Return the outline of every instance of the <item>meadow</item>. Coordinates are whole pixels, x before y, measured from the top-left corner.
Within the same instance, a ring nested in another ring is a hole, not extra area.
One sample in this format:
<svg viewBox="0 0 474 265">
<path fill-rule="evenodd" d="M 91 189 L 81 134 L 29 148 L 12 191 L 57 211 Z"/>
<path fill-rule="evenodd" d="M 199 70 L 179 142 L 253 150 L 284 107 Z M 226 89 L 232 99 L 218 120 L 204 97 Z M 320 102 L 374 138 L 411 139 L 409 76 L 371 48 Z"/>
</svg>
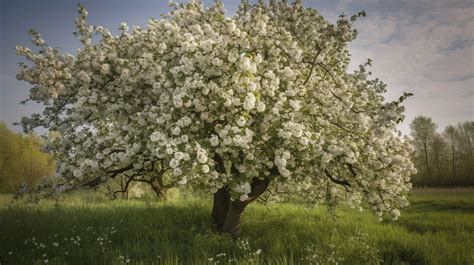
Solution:
<svg viewBox="0 0 474 265">
<path fill-rule="evenodd" d="M 60 201 L 43 201 L 37 204 L 30 204 L 20 201 L 12 201 L 10 196 L 4 195 L 0 196 L 0 264 L 7 264 L 474 264 L 474 189 L 417 189 L 410 194 L 411 205 L 403 210 L 400 219 L 396 221 L 378 221 L 376 217 L 365 210 L 361 212 L 344 207 L 338 207 L 336 219 L 330 215 L 325 207 L 291 203 L 279 203 L 267 205 L 251 204 L 244 214 L 243 230 L 239 239 L 235 240 L 228 236 L 216 233 L 213 229 L 210 217 L 210 200 L 200 200 L 184 195 L 170 202 L 161 202 L 154 200 L 109 200 L 92 193 L 71 195 Z"/>
</svg>

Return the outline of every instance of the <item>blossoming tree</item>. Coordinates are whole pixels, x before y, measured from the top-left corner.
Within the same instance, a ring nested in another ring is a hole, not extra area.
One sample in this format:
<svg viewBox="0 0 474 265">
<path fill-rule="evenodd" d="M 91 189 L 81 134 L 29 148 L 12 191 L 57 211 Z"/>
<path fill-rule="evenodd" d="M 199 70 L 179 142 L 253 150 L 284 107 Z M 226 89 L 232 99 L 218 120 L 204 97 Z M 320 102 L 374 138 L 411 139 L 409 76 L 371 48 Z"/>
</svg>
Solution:
<svg viewBox="0 0 474 265">
<path fill-rule="evenodd" d="M 369 79 L 368 62 L 352 73 L 347 73 L 350 56 L 347 46 L 357 35 L 350 25 L 362 12 L 350 18 L 341 16 L 336 25 L 330 24 L 313 9 L 305 8 L 298 0 L 290 4 L 285 1 L 253 4 L 243 1 L 234 17 L 226 17 L 223 5 L 219 0 L 211 8 L 204 8 L 200 1 L 191 1 L 186 4 L 172 4 L 173 10 L 159 19 L 150 19 L 147 28 L 120 26 L 120 35 L 115 36 L 101 26 L 91 26 L 86 23 L 87 11 L 80 6 L 76 33 L 83 45 L 75 55 L 61 54 L 57 48 L 49 47 L 37 32 L 31 32 L 34 44 L 40 48 L 38 54 L 25 47 L 17 47 L 17 52 L 33 63 L 23 66 L 17 78 L 33 84 L 29 99 L 44 105 L 44 111 L 21 120 L 26 131 L 41 126 L 59 135 L 48 144 L 58 161 L 56 189 L 61 190 L 95 186 L 119 175 L 127 177 L 127 182 L 140 181 L 151 183 L 158 191 L 163 184 L 163 174 L 170 174 L 169 186 L 189 185 L 210 192 L 214 197 L 212 216 L 219 230 L 236 235 L 240 232 L 241 216 L 246 206 L 271 188 L 302 194 L 313 200 L 333 205 L 342 200 L 356 206 L 365 200 L 374 213 L 398 218 L 400 208 L 408 204 L 405 196 L 410 187 L 410 176 L 415 170 L 409 158 L 412 147 L 401 137 L 395 126 L 404 119 L 401 103 L 409 94 L 405 94 L 396 101 L 385 104 L 383 95 L 387 88 L 379 79 Z M 95 32 L 98 40 L 92 40 Z"/>
</svg>

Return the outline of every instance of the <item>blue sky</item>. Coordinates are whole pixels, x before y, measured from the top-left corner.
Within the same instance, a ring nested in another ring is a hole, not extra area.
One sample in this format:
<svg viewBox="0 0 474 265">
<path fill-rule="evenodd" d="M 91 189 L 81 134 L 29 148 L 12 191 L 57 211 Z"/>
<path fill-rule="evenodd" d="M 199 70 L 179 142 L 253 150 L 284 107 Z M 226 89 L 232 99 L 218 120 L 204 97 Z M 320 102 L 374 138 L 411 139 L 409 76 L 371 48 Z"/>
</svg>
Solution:
<svg viewBox="0 0 474 265">
<path fill-rule="evenodd" d="M 395 99 L 404 91 L 410 91 L 416 95 L 406 101 L 407 118 L 400 128 L 405 135 L 409 133 L 409 122 L 416 116 L 421 114 L 431 116 L 441 129 L 450 124 L 474 119 L 474 2 L 470 0 L 437 1 L 427 0 L 342 0 L 336 1 L 306 0 L 303 4 L 317 9 L 329 21 L 334 22 L 340 13 L 351 15 L 363 9 L 367 12 L 367 17 L 356 22 L 355 26 L 359 32 L 359 38 L 350 45 L 352 57 L 351 67 L 355 69 L 357 65 L 369 58 L 373 59 L 372 73 L 388 84 L 387 99 Z M 27 97 L 29 87 L 27 83 L 15 80 L 18 64 L 22 58 L 15 55 L 14 45 L 32 46 L 27 31 L 32 28 L 38 31 L 51 46 L 59 46 L 63 52 L 74 52 L 79 46 L 79 42 L 73 35 L 75 18 L 77 14 L 77 1 L 69 0 L 0 0 L 0 118 L 17 132 L 22 128 L 11 126 L 12 122 L 19 121 L 22 116 L 42 110 L 39 106 L 31 105 L 24 106 L 17 103 Z M 148 18 L 157 17 L 168 11 L 168 1 L 156 0 L 90 0 L 81 2 L 89 12 L 89 22 L 94 25 L 101 25 L 115 31 L 121 22 L 126 22 L 130 25 L 144 26 Z M 225 0 L 224 3 L 229 16 L 235 12 L 240 0 Z M 210 5 L 213 1 L 205 0 L 206 5 Z"/>
</svg>

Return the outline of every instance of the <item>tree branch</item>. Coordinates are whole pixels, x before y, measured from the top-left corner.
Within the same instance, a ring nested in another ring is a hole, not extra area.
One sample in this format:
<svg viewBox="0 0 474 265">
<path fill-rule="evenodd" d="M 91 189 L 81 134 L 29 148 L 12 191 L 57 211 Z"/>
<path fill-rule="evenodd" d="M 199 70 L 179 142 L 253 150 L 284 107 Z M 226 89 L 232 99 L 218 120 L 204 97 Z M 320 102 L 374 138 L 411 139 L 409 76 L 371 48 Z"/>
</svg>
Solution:
<svg viewBox="0 0 474 265">
<path fill-rule="evenodd" d="M 345 179 L 341 180 L 334 177 L 332 175 L 326 168 L 324 171 L 327 177 L 334 183 L 338 184 L 342 186 L 346 189 L 347 192 L 349 192 L 350 183 Z"/>
<path fill-rule="evenodd" d="M 307 85 L 306 84 L 309 80 L 312 74 L 314 67 L 316 64 L 317 57 L 319 56 L 322 50 L 323 49 L 319 49 L 312 62 L 311 65 L 310 71 L 308 75 L 303 83 L 303 85 Z"/>
<path fill-rule="evenodd" d="M 108 174 L 113 174 L 109 177 L 111 178 L 114 178 L 119 174 L 123 173 L 133 168 L 133 164 L 131 164 L 127 166 L 126 167 L 106 172 Z M 85 186 L 91 187 L 96 186 L 106 181 L 107 180 L 103 181 L 101 177 L 98 177 L 90 181 L 85 184 L 82 185 Z"/>
<path fill-rule="evenodd" d="M 113 198 L 116 199 L 117 192 L 118 193 L 123 193 L 127 192 L 129 185 L 133 180 L 133 176 L 131 177 L 129 177 L 126 182 L 124 187 L 123 190 L 119 190 L 114 192 L 113 194 Z"/>
<path fill-rule="evenodd" d="M 270 179 L 268 178 L 264 178 L 263 180 L 256 177 L 255 176 L 252 180 L 251 187 L 251 191 L 248 195 L 249 198 L 244 202 L 247 204 L 255 200 L 262 194 L 266 191 L 270 183 Z"/>
<path fill-rule="evenodd" d="M 341 129 L 349 133 L 351 133 L 354 131 L 351 131 L 343 127 L 337 123 L 330 121 L 328 121 L 329 123 L 335 126 L 336 126 Z"/>
<path fill-rule="evenodd" d="M 352 164 L 346 163 L 346 164 L 348 167 L 351 174 L 355 177 L 357 177 L 357 174 Z"/>
</svg>

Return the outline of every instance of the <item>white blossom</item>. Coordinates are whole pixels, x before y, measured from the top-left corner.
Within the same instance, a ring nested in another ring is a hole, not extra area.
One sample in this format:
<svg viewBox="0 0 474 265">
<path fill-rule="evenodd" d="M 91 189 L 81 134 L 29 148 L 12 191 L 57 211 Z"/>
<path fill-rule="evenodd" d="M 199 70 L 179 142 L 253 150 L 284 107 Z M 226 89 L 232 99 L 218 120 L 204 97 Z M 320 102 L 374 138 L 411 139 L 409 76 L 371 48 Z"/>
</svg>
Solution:
<svg viewBox="0 0 474 265">
<path fill-rule="evenodd" d="M 203 173 L 207 174 L 208 172 L 209 174 L 210 169 L 208 165 L 204 164 L 206 165 L 202 165 L 201 169 Z"/>
<path fill-rule="evenodd" d="M 110 70 L 110 66 L 107 64 L 102 64 L 100 70 L 101 73 L 104 74 L 104 75 L 109 74 Z"/>
<path fill-rule="evenodd" d="M 90 76 L 89 75 L 89 74 L 84 71 L 80 71 L 77 76 L 79 79 L 80 80 L 85 83 L 89 83 L 91 80 Z"/>
<path fill-rule="evenodd" d="M 243 104 L 244 109 L 248 111 L 254 108 L 255 106 L 256 99 L 254 95 L 251 93 L 247 93 L 245 100 Z"/>
<path fill-rule="evenodd" d="M 413 150 L 409 140 L 401 138 L 395 126 L 403 119 L 402 100 L 385 103 L 382 92 L 387 90 L 382 82 L 370 76 L 366 65 L 361 65 L 356 72 L 349 72 L 349 43 L 354 37 L 351 21 L 342 16 L 333 26 L 313 9 L 304 7 L 301 1 L 242 5 L 232 17 L 223 17 L 221 3 L 214 8 L 202 8 L 199 1 L 175 5 L 172 15 L 150 20 L 146 27 L 129 27 L 123 22 L 117 37 L 102 27 L 93 27 L 87 23 L 87 12 L 81 6 L 76 24 L 78 36 L 82 46 L 75 55 L 65 54 L 50 46 L 37 34 L 32 34 L 36 49 L 17 46 L 16 51 L 30 62 L 18 72 L 18 79 L 34 85 L 28 98 L 45 106 L 41 113 L 22 121 L 26 130 L 42 127 L 59 135 L 48 142 L 48 148 L 57 159 L 58 179 L 72 187 L 105 181 L 117 172 L 126 177 L 136 174 L 153 176 L 157 170 L 169 171 L 169 183 L 192 186 L 212 193 L 225 185 L 231 189 L 232 200 L 247 201 L 253 181 L 264 180 L 290 194 L 303 190 L 312 201 L 325 203 L 328 195 L 335 202 L 345 200 L 355 206 L 366 204 L 377 216 L 398 218 L 401 208 L 409 204 L 405 195 L 411 187 L 410 176 L 417 172 L 409 158 Z M 334 174 L 334 179 L 352 180 L 349 193 L 334 183 L 327 173 Z"/>
<path fill-rule="evenodd" d="M 211 146 L 217 146 L 219 143 L 219 139 L 217 135 L 212 135 L 210 139 L 210 142 Z"/>
</svg>

